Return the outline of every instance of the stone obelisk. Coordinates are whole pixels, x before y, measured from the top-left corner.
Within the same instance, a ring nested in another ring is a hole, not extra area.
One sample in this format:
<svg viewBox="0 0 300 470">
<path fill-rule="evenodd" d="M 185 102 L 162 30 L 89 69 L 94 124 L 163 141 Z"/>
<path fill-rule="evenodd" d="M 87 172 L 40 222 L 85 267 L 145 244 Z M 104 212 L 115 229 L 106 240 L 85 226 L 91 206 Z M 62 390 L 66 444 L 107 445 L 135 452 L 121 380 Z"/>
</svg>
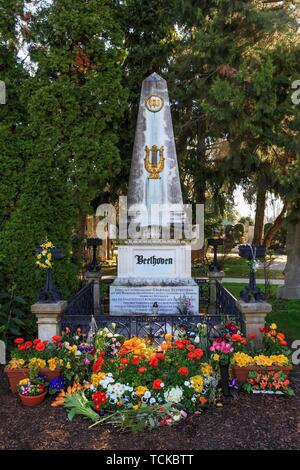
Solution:
<svg viewBox="0 0 300 470">
<path fill-rule="evenodd" d="M 167 82 L 157 74 L 153 73 L 143 81 L 141 92 L 132 160 L 128 194 L 128 204 L 129 210 L 135 205 L 142 205 L 147 209 L 138 220 L 143 228 L 152 224 L 151 215 L 151 207 L 155 204 L 163 204 L 165 208 L 160 219 L 160 225 L 167 223 L 181 223 L 184 217 L 184 213 L 175 143 L 170 107 Z"/>
<path fill-rule="evenodd" d="M 128 205 L 129 221 L 139 228 L 137 237 L 133 237 L 118 247 L 118 275 L 110 288 L 110 315 L 127 314 L 150 314 L 158 310 L 158 314 L 176 314 L 180 303 L 184 298 L 189 301 L 191 313 L 199 313 L 199 288 L 191 276 L 191 245 L 183 238 L 167 236 L 168 230 L 164 231 L 166 226 L 181 226 L 185 218 L 170 107 L 167 82 L 154 72 L 142 82 L 142 86 L 133 152 L 128 195 Z"/>
</svg>

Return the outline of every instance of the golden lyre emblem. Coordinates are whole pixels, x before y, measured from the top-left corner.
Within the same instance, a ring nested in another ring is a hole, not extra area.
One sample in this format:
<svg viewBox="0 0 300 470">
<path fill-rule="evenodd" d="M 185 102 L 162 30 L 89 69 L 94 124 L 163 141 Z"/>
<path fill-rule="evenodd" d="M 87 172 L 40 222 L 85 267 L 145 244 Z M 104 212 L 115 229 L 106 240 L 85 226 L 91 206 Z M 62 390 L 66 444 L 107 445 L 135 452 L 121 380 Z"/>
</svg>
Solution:
<svg viewBox="0 0 300 470">
<path fill-rule="evenodd" d="M 156 145 L 153 145 L 150 149 L 147 145 L 145 148 L 145 152 L 146 156 L 144 160 L 145 167 L 148 173 L 150 173 L 149 177 L 147 178 L 152 179 L 159 179 L 161 178 L 159 174 L 159 173 L 163 171 L 164 167 L 164 163 L 165 159 L 163 155 L 164 153 L 164 148 L 162 145 L 159 149 Z M 150 152 L 151 154 L 151 162 L 150 159 Z M 159 155 L 159 162 L 158 159 L 158 153 Z"/>
<path fill-rule="evenodd" d="M 160 111 L 162 109 L 164 102 L 163 103 L 163 98 L 158 95 L 153 94 L 153 95 L 148 96 L 146 99 L 146 108 L 150 111 L 155 113 Z"/>
</svg>

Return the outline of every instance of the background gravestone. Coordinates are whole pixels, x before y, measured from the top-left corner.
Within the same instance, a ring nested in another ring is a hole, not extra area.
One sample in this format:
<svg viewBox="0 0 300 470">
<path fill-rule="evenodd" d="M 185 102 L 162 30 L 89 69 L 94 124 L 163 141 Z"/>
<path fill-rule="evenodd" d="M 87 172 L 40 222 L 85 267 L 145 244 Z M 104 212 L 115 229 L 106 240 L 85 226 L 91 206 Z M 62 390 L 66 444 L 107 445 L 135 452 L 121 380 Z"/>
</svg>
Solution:
<svg viewBox="0 0 300 470">
<path fill-rule="evenodd" d="M 5 365 L 6 363 L 6 346 L 4 342 L 5 341 L 0 340 L 0 364 Z"/>
</svg>

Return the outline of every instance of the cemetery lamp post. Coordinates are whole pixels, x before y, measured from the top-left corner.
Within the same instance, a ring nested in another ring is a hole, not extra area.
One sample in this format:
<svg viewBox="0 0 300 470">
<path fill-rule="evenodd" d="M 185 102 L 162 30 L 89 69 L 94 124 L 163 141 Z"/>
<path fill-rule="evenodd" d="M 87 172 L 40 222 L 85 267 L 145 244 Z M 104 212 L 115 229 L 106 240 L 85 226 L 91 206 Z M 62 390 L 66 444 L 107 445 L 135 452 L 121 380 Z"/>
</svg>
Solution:
<svg viewBox="0 0 300 470">
<path fill-rule="evenodd" d="M 48 268 L 46 271 L 46 279 L 44 288 L 38 293 L 37 298 L 38 303 L 54 303 L 59 302 L 62 298 L 60 293 L 55 285 L 53 277 L 52 268 Z M 50 248 L 51 254 L 52 252 L 52 257 L 53 261 L 56 260 L 62 259 L 64 255 L 63 253 L 64 249 L 62 246 L 58 246 Z M 44 249 L 40 245 L 36 245 L 34 252 L 35 255 L 40 255 Z"/>
<path fill-rule="evenodd" d="M 102 240 L 98 238 L 88 238 L 87 241 L 87 247 L 92 247 L 93 253 L 93 255 L 91 263 L 88 264 L 87 270 L 90 272 L 99 272 L 101 267 L 100 264 L 97 259 L 97 248 L 102 245 Z"/>
<path fill-rule="evenodd" d="M 220 272 L 222 269 L 222 265 L 219 263 L 218 258 L 218 247 L 224 245 L 224 240 L 221 238 L 212 238 L 208 239 L 208 245 L 213 247 L 214 255 L 213 261 L 209 266 L 209 271 L 214 272 Z"/>
<path fill-rule="evenodd" d="M 240 297 L 244 302 L 248 303 L 252 300 L 257 301 L 266 301 L 266 296 L 256 285 L 256 267 L 257 263 L 256 259 L 265 257 L 266 253 L 266 247 L 263 245 L 255 245 L 245 244 L 239 246 L 239 256 L 248 259 L 250 264 L 249 279 L 249 283 L 240 293 Z"/>
</svg>

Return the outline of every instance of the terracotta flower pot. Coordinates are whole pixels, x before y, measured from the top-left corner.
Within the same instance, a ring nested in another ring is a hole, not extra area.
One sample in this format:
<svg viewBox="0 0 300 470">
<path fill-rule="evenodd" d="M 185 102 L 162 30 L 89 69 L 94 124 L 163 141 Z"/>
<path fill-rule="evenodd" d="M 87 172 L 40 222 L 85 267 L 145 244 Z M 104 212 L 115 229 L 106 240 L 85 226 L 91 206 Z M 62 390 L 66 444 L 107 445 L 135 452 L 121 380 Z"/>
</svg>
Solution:
<svg viewBox="0 0 300 470">
<path fill-rule="evenodd" d="M 39 370 L 39 374 L 45 375 L 48 382 L 49 380 L 49 382 L 55 378 L 60 377 L 61 375 L 61 369 L 58 369 L 53 371 L 48 368 L 42 368 Z"/>
<path fill-rule="evenodd" d="M 34 407 L 32 406 L 37 406 L 43 402 L 46 396 L 47 392 L 47 390 L 46 389 L 43 393 L 35 396 L 27 396 L 20 394 L 19 395 L 20 398 L 23 405 L 25 406 Z"/>
<path fill-rule="evenodd" d="M 9 382 L 10 388 L 13 394 L 18 392 L 18 385 L 19 381 L 25 378 L 29 378 L 29 370 L 26 368 L 10 369 L 12 368 L 5 368 L 4 371 L 7 375 Z"/>
<path fill-rule="evenodd" d="M 239 383 L 239 384 L 243 384 L 247 380 L 249 372 L 252 371 L 260 372 L 265 371 L 277 372 L 282 371 L 285 375 L 289 375 L 292 369 L 292 365 L 282 366 L 256 366 L 240 367 L 236 365 L 232 366 L 232 373 Z"/>
</svg>

